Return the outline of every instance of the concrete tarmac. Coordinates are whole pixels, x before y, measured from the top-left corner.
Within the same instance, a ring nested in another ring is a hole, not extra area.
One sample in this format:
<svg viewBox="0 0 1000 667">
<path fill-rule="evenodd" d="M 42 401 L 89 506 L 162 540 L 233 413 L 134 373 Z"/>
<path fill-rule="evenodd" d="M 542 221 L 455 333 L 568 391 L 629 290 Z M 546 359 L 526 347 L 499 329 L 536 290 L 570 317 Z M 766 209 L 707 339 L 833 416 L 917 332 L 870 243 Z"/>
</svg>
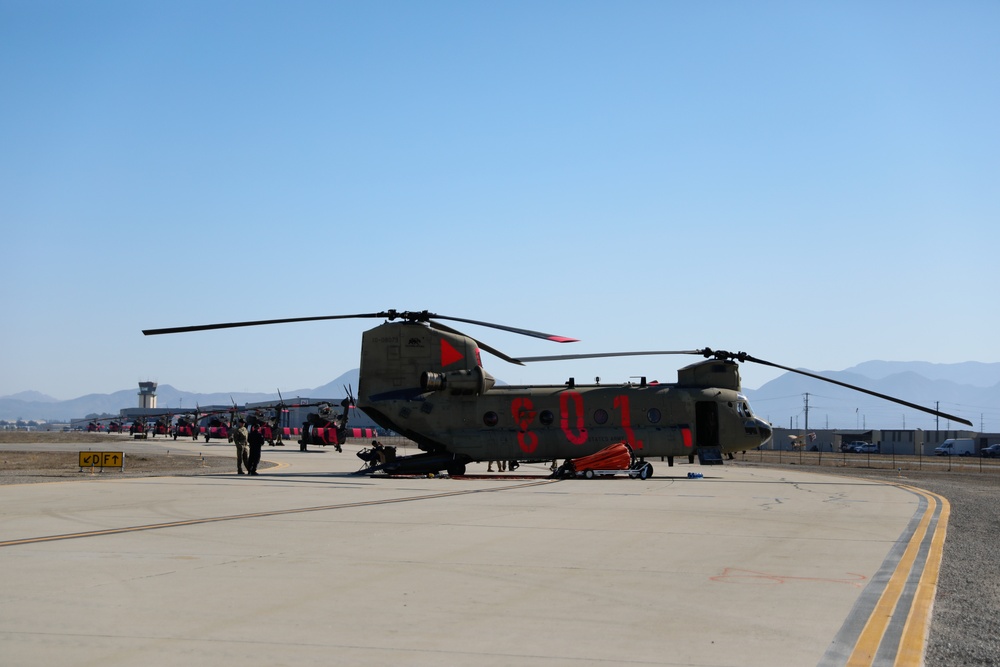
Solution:
<svg viewBox="0 0 1000 667">
<path fill-rule="evenodd" d="M 545 466 L 524 465 L 515 473 L 485 475 L 486 463 L 469 467 L 485 479 L 352 477 L 360 465 L 355 447 L 302 454 L 295 445 L 263 451 L 277 466 L 250 478 L 234 474 L 192 477 L 129 478 L 81 473 L 80 481 L 0 486 L 0 662 L 5 665 L 213 665 L 686 665 L 699 666 L 920 664 L 947 516 L 947 502 L 924 491 L 862 480 L 734 465 L 711 467 L 657 463 L 652 479 L 548 480 Z M 171 450 L 206 451 L 204 446 L 178 440 Z M 228 454 L 231 447 L 218 445 L 210 453 Z M 687 479 L 689 471 L 704 472 L 704 479 Z"/>
</svg>

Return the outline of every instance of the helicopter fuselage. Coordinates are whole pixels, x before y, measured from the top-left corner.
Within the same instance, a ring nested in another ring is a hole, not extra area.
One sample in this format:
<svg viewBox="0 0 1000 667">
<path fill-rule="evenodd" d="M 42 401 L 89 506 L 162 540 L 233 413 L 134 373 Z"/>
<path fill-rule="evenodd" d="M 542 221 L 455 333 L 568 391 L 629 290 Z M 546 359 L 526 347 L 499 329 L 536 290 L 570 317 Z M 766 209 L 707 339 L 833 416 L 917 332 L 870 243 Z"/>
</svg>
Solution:
<svg viewBox="0 0 1000 667">
<path fill-rule="evenodd" d="M 678 384 L 575 385 L 501 386 L 482 368 L 477 341 L 456 332 L 436 330 L 420 323 L 387 323 L 364 333 L 358 404 L 377 424 L 412 439 L 426 452 L 447 453 L 468 461 L 497 460 L 548 460 L 585 456 L 617 442 L 628 442 L 638 458 L 692 456 L 703 450 L 730 452 L 756 448 L 771 437 L 770 425 L 753 416 L 740 388 L 738 365 L 730 360 L 705 360 L 679 370 Z"/>
<path fill-rule="evenodd" d="M 628 442 L 637 457 L 693 456 L 702 448 L 717 448 L 723 453 L 755 449 L 770 438 L 771 427 L 751 414 L 746 398 L 736 391 L 718 388 L 694 388 L 668 384 L 631 385 L 605 385 L 501 386 L 475 396 L 449 396 L 434 392 L 420 394 L 408 400 L 391 400 L 361 407 L 379 424 L 414 439 L 425 451 L 446 451 L 473 460 L 550 460 L 583 456 L 618 442 Z"/>
</svg>

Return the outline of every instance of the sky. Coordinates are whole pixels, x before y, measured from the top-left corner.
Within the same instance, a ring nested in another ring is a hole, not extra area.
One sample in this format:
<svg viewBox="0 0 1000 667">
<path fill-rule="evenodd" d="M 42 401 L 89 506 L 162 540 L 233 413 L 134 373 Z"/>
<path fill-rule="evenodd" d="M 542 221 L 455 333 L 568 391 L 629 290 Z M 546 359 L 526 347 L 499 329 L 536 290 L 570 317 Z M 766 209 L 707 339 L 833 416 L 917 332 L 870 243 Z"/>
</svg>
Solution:
<svg viewBox="0 0 1000 667">
<path fill-rule="evenodd" d="M 290 390 L 320 386 L 358 365 L 361 335 L 375 321 L 348 320 L 145 337 L 141 329 L 236 321 L 422 309 L 577 338 L 566 346 L 466 324 L 460 329 L 511 356 L 708 347 L 737 350 L 796 369 L 840 370 L 868 360 L 998 362 L 1000 206 L 1000 4 L 993 2 L 544 2 L 155 0 L 149 2 L 0 0 L 0 221 L 3 233 L 0 397 L 32 389 L 60 399 L 127 389 L 146 379 L 194 392 Z M 569 377 L 615 382 L 642 375 L 668 383 L 690 358 L 640 357 L 513 366 L 484 353 L 485 368 L 507 383 L 562 383 Z M 756 389 L 781 371 L 745 364 L 743 386 Z"/>
</svg>

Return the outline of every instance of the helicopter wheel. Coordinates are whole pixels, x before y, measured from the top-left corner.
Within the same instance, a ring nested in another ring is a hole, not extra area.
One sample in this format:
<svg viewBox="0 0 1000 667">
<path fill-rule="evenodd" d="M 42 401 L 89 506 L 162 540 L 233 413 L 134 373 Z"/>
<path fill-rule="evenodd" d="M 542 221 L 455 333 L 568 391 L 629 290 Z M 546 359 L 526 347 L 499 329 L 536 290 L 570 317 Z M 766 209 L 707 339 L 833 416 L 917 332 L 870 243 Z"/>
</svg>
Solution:
<svg viewBox="0 0 1000 667">
<path fill-rule="evenodd" d="M 644 480 L 652 476 L 653 472 L 653 466 L 647 463 L 639 470 L 639 478 Z"/>
<path fill-rule="evenodd" d="M 583 474 L 584 478 L 589 479 L 593 479 L 595 476 L 594 470 L 590 469 L 586 469 Z"/>
<path fill-rule="evenodd" d="M 450 476 L 461 476 L 465 474 L 466 470 L 466 464 L 459 462 L 453 462 L 447 467 L 447 471 Z"/>
</svg>

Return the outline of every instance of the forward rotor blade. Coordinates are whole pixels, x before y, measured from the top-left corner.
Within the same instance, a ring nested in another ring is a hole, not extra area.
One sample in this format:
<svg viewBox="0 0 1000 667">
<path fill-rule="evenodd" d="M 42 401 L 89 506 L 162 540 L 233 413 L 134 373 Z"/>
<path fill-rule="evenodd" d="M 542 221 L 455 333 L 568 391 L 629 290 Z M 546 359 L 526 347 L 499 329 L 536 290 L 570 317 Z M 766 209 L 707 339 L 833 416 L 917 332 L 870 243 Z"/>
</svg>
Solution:
<svg viewBox="0 0 1000 667">
<path fill-rule="evenodd" d="M 143 330 L 142 333 L 146 336 L 222 329 L 301 322 L 363 318 L 385 318 L 389 313 L 367 313 L 365 314 L 318 316 L 265 320 L 223 323 Z"/>
<path fill-rule="evenodd" d="M 682 354 L 693 355 L 703 355 L 703 350 L 687 350 L 685 351 L 644 351 L 622 352 L 590 353 L 563 355 L 520 357 L 517 361 L 528 363 L 532 362 L 551 361 L 569 360 L 593 358 L 632 356 L 667 355 L 678 355 Z"/>
<path fill-rule="evenodd" d="M 874 391 L 809 372 L 781 365 L 754 357 L 750 355 L 745 355 L 745 360 L 795 373 L 837 385 L 873 396 L 930 414 L 958 422 L 969 426 L 973 426 L 972 422 L 962 418 L 915 404 L 907 401 Z"/>
</svg>

